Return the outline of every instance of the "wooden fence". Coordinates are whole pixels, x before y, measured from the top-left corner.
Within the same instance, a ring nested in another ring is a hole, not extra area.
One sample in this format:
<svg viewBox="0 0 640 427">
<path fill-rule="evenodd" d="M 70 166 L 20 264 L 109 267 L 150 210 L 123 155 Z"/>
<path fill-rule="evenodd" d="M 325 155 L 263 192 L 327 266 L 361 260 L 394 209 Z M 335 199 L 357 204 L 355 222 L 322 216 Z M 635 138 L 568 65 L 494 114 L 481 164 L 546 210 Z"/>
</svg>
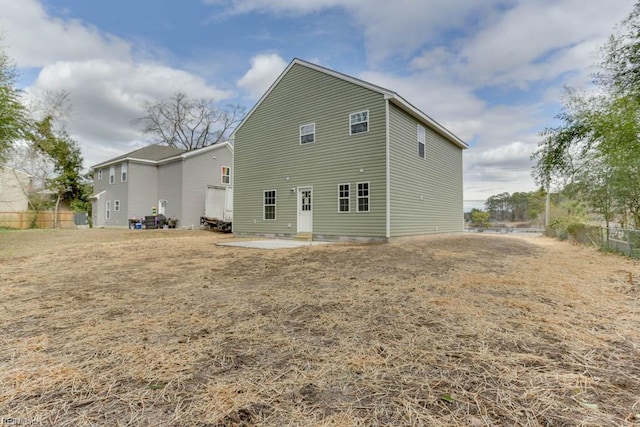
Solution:
<svg viewBox="0 0 640 427">
<path fill-rule="evenodd" d="M 27 229 L 32 228 L 32 224 L 35 224 L 35 228 L 39 228 L 43 229 L 55 227 L 55 216 L 53 211 L 42 211 L 38 213 L 31 211 L 25 211 L 21 212 L 0 212 L 0 227 L 4 228 L 21 229 Z M 68 211 L 60 211 L 57 215 L 59 228 L 75 228 L 74 219 L 74 212 Z"/>
</svg>

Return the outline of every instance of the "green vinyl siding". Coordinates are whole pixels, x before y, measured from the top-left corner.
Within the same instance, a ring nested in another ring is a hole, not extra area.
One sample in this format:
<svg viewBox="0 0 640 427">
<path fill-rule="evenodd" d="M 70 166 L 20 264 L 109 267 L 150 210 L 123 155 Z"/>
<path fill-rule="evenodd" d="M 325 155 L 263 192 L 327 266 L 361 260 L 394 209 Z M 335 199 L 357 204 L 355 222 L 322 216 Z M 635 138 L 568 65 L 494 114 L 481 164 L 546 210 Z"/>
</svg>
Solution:
<svg viewBox="0 0 640 427">
<path fill-rule="evenodd" d="M 426 137 L 426 159 L 418 157 L 417 132 L 418 121 L 390 103 L 390 139 L 391 237 L 407 235 L 452 232 L 460 232 L 463 228 L 463 195 L 462 150 L 425 125 Z"/>
<path fill-rule="evenodd" d="M 322 72 L 296 64 L 280 80 L 236 132 L 234 143 L 234 234 L 253 234 L 295 235 L 297 230 L 297 193 L 291 190 L 304 186 L 313 187 L 313 234 L 320 236 L 384 237 L 386 232 L 386 184 L 385 171 L 386 127 L 385 100 L 381 94 Z M 370 182 L 370 213 L 356 213 L 356 186 L 357 182 Z M 350 136 L 349 114 L 369 110 L 369 131 Z M 276 220 L 263 220 L 263 195 L 265 190 L 276 190 Z M 351 213 L 338 213 L 338 184 L 351 183 Z M 300 126 L 315 122 L 315 141 L 309 144 L 300 144 Z"/>
</svg>

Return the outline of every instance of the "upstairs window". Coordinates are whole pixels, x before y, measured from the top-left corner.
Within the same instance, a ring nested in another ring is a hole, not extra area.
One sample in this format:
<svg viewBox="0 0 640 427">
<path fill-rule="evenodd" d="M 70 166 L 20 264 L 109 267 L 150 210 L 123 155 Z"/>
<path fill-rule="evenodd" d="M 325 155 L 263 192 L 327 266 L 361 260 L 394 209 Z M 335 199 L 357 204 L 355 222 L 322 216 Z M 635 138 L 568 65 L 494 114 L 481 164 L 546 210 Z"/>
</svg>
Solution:
<svg viewBox="0 0 640 427">
<path fill-rule="evenodd" d="M 102 169 L 99 169 L 97 172 L 97 178 L 98 180 L 102 180 L 103 176 L 103 172 Z"/>
<path fill-rule="evenodd" d="M 350 184 L 340 184 L 338 190 L 338 212 L 350 212 Z"/>
<path fill-rule="evenodd" d="M 311 143 L 315 142 L 315 123 L 311 123 L 304 125 L 300 126 L 300 144 L 304 144 Z"/>
<path fill-rule="evenodd" d="M 363 111 L 350 114 L 350 135 L 361 133 L 368 132 L 369 128 L 369 114 L 368 110 Z"/>
<path fill-rule="evenodd" d="M 276 220 L 276 190 L 268 190 L 264 192 L 263 217 L 264 220 Z"/>
<path fill-rule="evenodd" d="M 369 182 L 363 183 L 357 183 L 357 212 L 370 212 L 370 205 L 369 198 L 370 200 L 369 191 Z"/>
<path fill-rule="evenodd" d="M 114 184 L 115 182 L 115 166 L 110 166 L 109 173 L 109 182 L 110 184 Z"/>
<path fill-rule="evenodd" d="M 127 163 L 123 163 L 121 166 L 121 182 L 126 182 L 127 180 L 128 165 Z"/>
<path fill-rule="evenodd" d="M 423 159 L 426 159 L 426 149 L 425 151 L 426 143 L 426 132 L 424 127 L 420 125 L 417 125 L 417 146 L 418 156 Z"/>
<path fill-rule="evenodd" d="M 222 166 L 221 169 L 221 183 L 224 184 L 230 184 L 230 168 L 226 166 Z"/>
</svg>

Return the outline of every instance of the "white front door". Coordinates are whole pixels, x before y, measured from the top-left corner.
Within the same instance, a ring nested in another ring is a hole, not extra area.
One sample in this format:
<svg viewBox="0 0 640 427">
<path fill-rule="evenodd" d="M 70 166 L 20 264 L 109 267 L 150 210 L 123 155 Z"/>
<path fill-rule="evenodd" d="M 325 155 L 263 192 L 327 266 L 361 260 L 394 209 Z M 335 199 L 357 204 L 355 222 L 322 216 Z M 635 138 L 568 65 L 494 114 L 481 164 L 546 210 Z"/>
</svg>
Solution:
<svg viewBox="0 0 640 427">
<path fill-rule="evenodd" d="M 313 230 L 312 187 L 298 187 L 298 205 L 297 228 L 297 233 L 311 233 Z"/>
</svg>

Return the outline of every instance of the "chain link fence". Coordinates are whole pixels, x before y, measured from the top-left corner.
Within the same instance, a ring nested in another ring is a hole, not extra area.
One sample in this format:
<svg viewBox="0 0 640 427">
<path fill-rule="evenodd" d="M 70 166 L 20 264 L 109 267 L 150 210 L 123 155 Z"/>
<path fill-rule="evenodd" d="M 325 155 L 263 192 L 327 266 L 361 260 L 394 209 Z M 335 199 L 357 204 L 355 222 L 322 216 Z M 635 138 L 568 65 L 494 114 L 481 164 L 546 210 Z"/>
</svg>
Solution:
<svg viewBox="0 0 640 427">
<path fill-rule="evenodd" d="M 568 239 L 582 244 L 598 246 L 604 250 L 618 252 L 634 258 L 640 258 L 640 230 L 617 228 L 608 228 L 596 226 L 590 226 L 582 224 L 571 224 L 565 229 L 557 229 L 550 227 L 547 228 L 546 235 L 564 240 Z"/>
</svg>

